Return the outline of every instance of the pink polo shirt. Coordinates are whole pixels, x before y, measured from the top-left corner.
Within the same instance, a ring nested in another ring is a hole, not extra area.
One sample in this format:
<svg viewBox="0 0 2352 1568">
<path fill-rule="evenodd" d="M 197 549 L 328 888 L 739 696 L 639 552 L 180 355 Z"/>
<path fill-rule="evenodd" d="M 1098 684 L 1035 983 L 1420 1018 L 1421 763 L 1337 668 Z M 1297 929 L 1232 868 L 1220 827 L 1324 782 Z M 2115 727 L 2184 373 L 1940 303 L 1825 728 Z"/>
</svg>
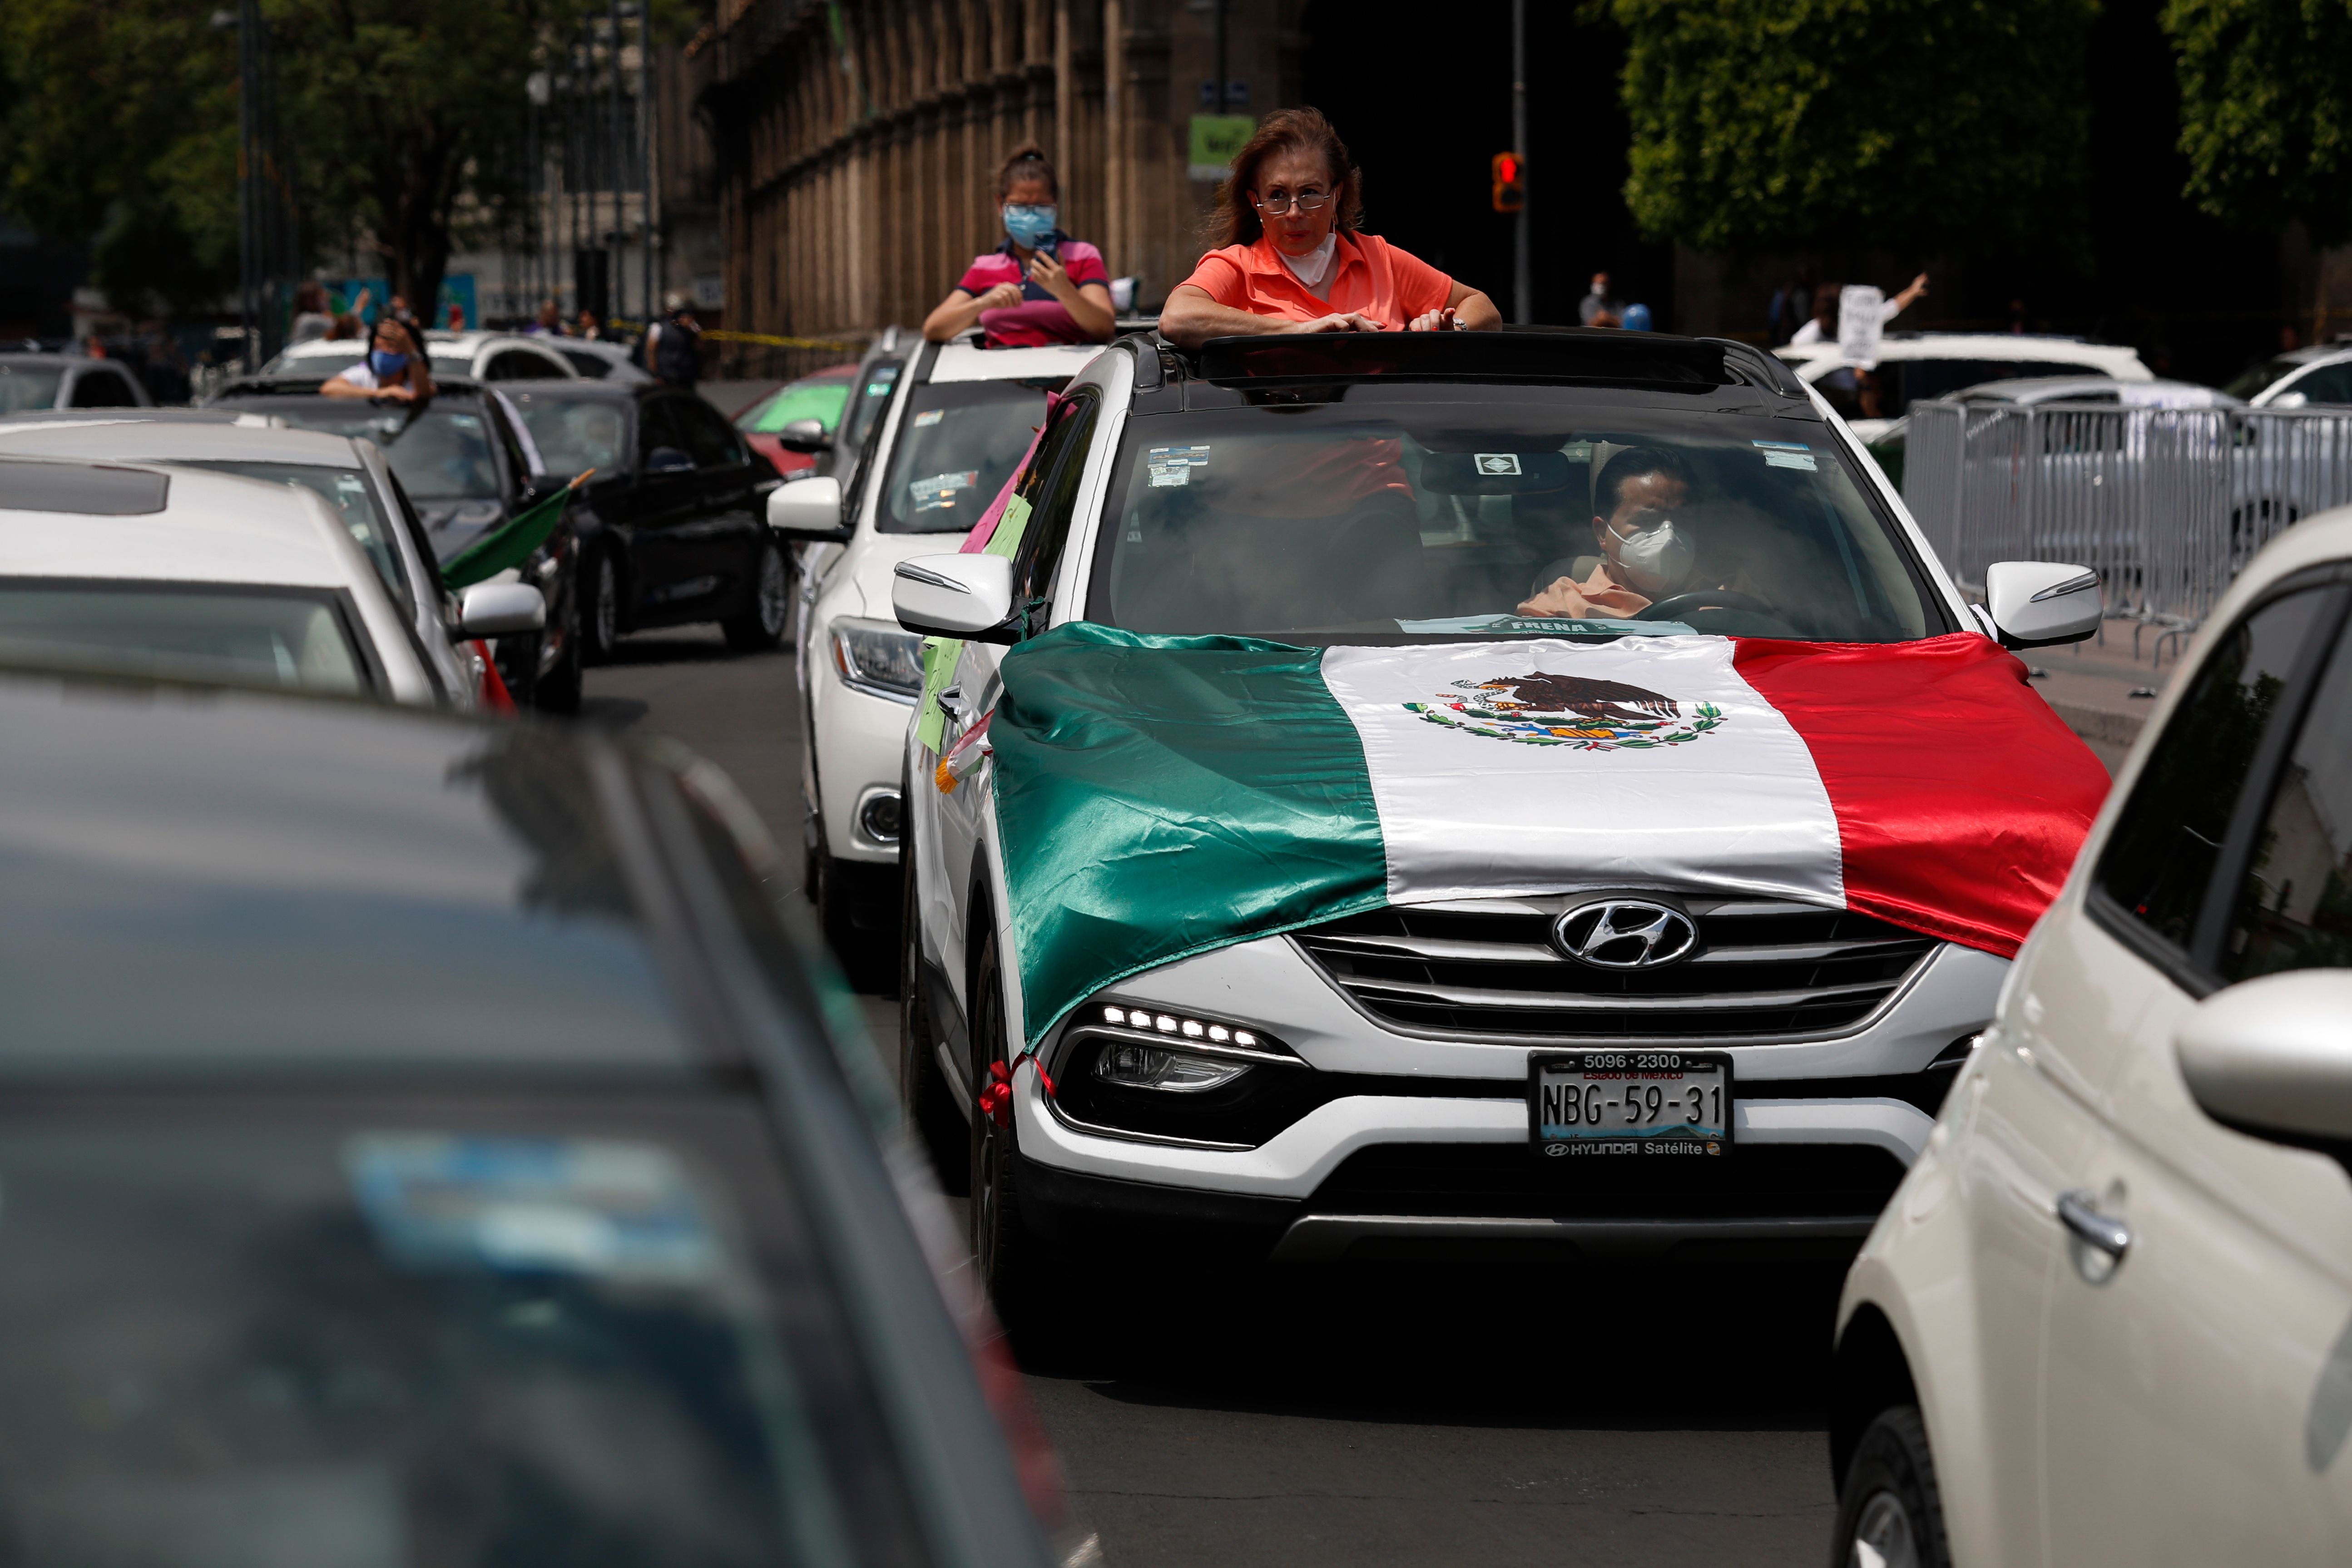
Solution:
<svg viewBox="0 0 2352 1568">
<path fill-rule="evenodd" d="M 1066 308 L 1037 283 L 1025 279 L 1024 266 L 1013 254 L 1009 238 L 995 251 L 976 257 L 955 287 L 976 298 L 1003 282 L 1022 286 L 1024 300 L 1018 306 L 983 311 L 980 320 L 990 342 L 1007 347 L 1089 342 L 1096 340 L 1080 331 Z M 1059 240 L 1055 254 L 1073 285 L 1108 284 L 1108 269 L 1098 250 L 1088 243 L 1065 238 Z"/>
</svg>

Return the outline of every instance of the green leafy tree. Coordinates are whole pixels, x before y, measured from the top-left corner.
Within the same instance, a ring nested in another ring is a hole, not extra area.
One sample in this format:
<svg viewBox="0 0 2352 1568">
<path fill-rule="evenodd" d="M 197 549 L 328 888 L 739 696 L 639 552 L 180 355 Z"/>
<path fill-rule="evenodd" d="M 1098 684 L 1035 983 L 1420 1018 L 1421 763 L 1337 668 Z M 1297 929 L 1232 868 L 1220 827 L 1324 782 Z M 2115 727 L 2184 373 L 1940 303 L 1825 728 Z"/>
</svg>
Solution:
<svg viewBox="0 0 2352 1568">
<path fill-rule="evenodd" d="M 2180 148 L 2190 163 L 2186 195 L 2215 217 L 2250 226 L 2270 226 L 2299 218 L 2323 246 L 2352 238 L 2352 7 L 2343 0 L 2169 0 L 2159 18 L 2178 54 L 2182 123 Z"/>
<path fill-rule="evenodd" d="M 1644 234 L 1718 253 L 1870 247 L 1904 251 L 2058 247 L 2073 258 L 2082 247 L 2076 201 L 2086 161 L 2084 46 L 2096 0 L 1605 0 L 1607 13 L 1628 37 L 1622 91 L 1633 129 L 1625 200 Z"/>
</svg>

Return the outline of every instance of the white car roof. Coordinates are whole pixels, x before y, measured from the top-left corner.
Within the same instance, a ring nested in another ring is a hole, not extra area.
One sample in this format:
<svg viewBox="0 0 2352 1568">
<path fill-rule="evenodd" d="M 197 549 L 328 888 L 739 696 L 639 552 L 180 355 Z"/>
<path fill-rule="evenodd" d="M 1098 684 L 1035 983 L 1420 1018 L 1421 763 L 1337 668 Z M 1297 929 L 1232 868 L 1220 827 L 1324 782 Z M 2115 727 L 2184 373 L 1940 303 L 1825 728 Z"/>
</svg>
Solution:
<svg viewBox="0 0 2352 1568">
<path fill-rule="evenodd" d="M 373 591 L 375 572 L 325 503 L 310 490 L 284 484 L 152 464 L 57 462 L 44 465 L 79 470 L 126 469 L 164 476 L 167 485 L 161 511 L 119 515 L 0 508 L 0 575 L 247 584 Z"/>
<path fill-rule="evenodd" d="M 2172 380 L 2125 381 L 2110 376 L 2054 375 L 1996 380 L 1967 387 L 1948 395 L 1963 401 L 2000 401 L 2026 405 L 2065 400 L 2093 394 L 2118 393 L 2118 401 L 2133 406 L 2183 407 L 2239 406 L 2242 401 L 2220 390 L 2199 384 Z"/>
<path fill-rule="evenodd" d="M 1067 377 L 1075 374 L 1104 351 L 1101 344 L 1080 344 L 1015 348 L 981 349 L 961 340 L 940 345 L 927 378 L 933 383 Z"/>
<path fill-rule="evenodd" d="M 315 431 L 254 426 L 177 424 L 163 422 L 118 421 L 102 424 L 0 425 L 0 454 L 150 462 L 205 461 L 252 461 L 350 469 L 362 466 L 350 437 Z"/>
<path fill-rule="evenodd" d="M 1980 360 L 2013 363 L 2046 363 L 2064 367 L 2092 367 L 2121 381 L 2147 381 L 2156 379 L 2131 347 L 2044 336 L 1996 333 L 1919 333 L 1883 338 L 1877 355 L 1881 363 L 1912 360 Z M 1841 362 L 1835 341 L 1800 345 L 1783 345 L 1772 351 L 1798 368 L 1801 378 L 1811 382 L 1828 373 Z"/>
<path fill-rule="evenodd" d="M 282 360 L 305 358 L 331 354 L 363 354 L 368 351 L 369 338 L 363 335 L 342 339 L 314 339 L 286 345 L 276 357 Z"/>
</svg>

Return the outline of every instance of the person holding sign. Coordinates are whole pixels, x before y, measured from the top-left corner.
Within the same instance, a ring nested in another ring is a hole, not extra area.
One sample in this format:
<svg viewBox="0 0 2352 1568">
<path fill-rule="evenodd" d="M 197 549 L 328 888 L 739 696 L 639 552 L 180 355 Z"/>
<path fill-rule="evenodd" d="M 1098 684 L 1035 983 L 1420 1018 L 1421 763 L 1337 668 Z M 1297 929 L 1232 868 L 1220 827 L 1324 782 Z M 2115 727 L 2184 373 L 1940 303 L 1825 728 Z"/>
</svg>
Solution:
<svg viewBox="0 0 2352 1568">
<path fill-rule="evenodd" d="M 1192 277 L 1172 290 L 1160 320 L 1162 335 L 1188 351 L 1212 337 L 1281 332 L 1486 330 L 1500 326 L 1500 314 L 1489 298 L 1361 228 L 1361 175 L 1327 118 L 1310 108 L 1278 110 L 1268 115 L 1234 159 L 1211 222 L 1222 247 L 1202 257 Z"/>
<path fill-rule="evenodd" d="M 1789 341 L 1792 346 L 1837 341 L 1839 334 L 1839 303 L 1843 290 L 1838 284 L 1823 284 L 1814 291 L 1813 316 L 1796 330 Z M 1882 329 L 1928 291 L 1928 274 L 1919 273 L 1908 287 L 1879 306 L 1880 322 Z"/>
<path fill-rule="evenodd" d="M 1040 148 L 1029 144 L 1013 153 L 999 171 L 994 190 L 1007 238 L 995 251 L 975 258 L 958 284 L 924 321 L 926 341 L 943 343 L 980 323 L 991 347 L 1013 347 L 1108 342 L 1115 321 L 1107 268 L 1096 247 L 1069 237 L 1058 228 L 1058 180 Z"/>
</svg>

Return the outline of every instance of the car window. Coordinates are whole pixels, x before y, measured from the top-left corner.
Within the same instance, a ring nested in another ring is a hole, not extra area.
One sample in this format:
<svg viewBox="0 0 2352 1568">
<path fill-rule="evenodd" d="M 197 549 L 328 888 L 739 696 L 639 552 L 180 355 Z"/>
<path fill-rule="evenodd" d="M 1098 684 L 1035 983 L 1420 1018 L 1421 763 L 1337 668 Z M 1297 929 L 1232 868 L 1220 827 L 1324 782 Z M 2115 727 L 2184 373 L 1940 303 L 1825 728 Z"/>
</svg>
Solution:
<svg viewBox="0 0 2352 1568">
<path fill-rule="evenodd" d="M 241 400 L 229 405 L 263 409 L 294 426 L 370 439 L 384 451 L 391 467 L 410 494 L 428 500 L 503 500 L 481 405 L 462 394 L 438 396 L 422 409 L 375 404 L 364 400 L 310 397 Z"/>
<path fill-rule="evenodd" d="M 664 396 L 641 405 L 638 445 L 641 467 L 651 468 L 658 458 L 692 460 L 688 440 L 677 418 L 678 399 Z"/>
<path fill-rule="evenodd" d="M 331 595 L 180 586 L 152 588 L 67 586 L 29 578 L 0 582 L 0 659 L 56 667 L 89 668 L 208 682 L 341 693 L 360 693 L 372 684 Z"/>
<path fill-rule="evenodd" d="M 689 449 L 698 468 L 719 468 L 738 465 L 745 460 L 745 451 L 734 428 L 717 410 L 697 397 L 678 401 L 675 405 L 684 426 Z"/>
<path fill-rule="evenodd" d="M 1599 402 L 1570 407 L 1545 397 L 1434 395 L 1429 387 L 1351 385 L 1346 401 L 1211 409 L 1129 419 L 1109 482 L 1087 617 L 1145 633 L 1314 636 L 1344 630 L 1433 636 L 1710 632 L 1865 642 L 1902 641 L 1947 629 L 1892 521 L 1818 422 L 1788 420 L 1730 430 L 1719 416 L 1633 412 Z M 1605 607 L 1570 623 L 1565 609 L 1521 618 L 1518 605 L 1570 582 L 1591 586 L 1605 560 L 1594 520 L 1605 512 L 1664 547 L 1646 595 L 1600 582 Z M 1635 507 L 1625 487 L 1643 473 L 1656 479 L 1664 510 Z"/>
<path fill-rule="evenodd" d="M 606 476 L 626 470 L 626 405 L 609 397 L 580 398 L 543 389 L 509 394 L 549 474 L 567 478 L 593 468 Z"/>
<path fill-rule="evenodd" d="M 491 355 L 484 379 L 491 381 L 524 380 L 541 380 L 562 375 L 560 370 L 533 352 L 521 349 L 509 349 Z"/>
<path fill-rule="evenodd" d="M 694 1568 L 918 1563 L 914 1512 L 795 1186 L 771 1152 L 765 1121 L 740 1103 L 672 1100 L 635 1113 L 545 1094 L 534 1109 L 446 1100 L 97 1108 L 1 1121 L 0 1373 L 16 1524 L 60 1562 L 274 1563 L 294 1531 L 306 1561 L 370 1565 L 417 1561 L 470 1568 L 561 1555 Z"/>
<path fill-rule="evenodd" d="M 60 370 L 0 363 L 0 414 L 50 408 L 54 405 L 62 375 Z"/>
<path fill-rule="evenodd" d="M 2352 965 L 2352 638 L 2340 638 L 2316 685 L 2252 846 L 2252 859 L 2238 887 L 2217 962 L 2218 973 L 2230 983 L 2284 970 Z"/>
<path fill-rule="evenodd" d="M 2250 400 L 2272 385 L 2302 369 L 2305 361 L 2279 356 L 2255 364 L 2227 384 L 2222 389 L 2231 395 L 2242 399 Z"/>
<path fill-rule="evenodd" d="M 355 341 L 350 350 L 316 352 L 303 354 L 282 353 L 263 365 L 261 375 L 307 380 L 327 380 L 362 363 L 367 355 L 364 346 Z"/>
<path fill-rule="evenodd" d="M 912 389 L 890 456 L 876 526 L 884 533 L 960 533 L 968 531 L 996 497 L 1027 449 L 1045 414 L 1045 393 L 1062 384 L 991 381 L 926 384 Z"/>
<path fill-rule="evenodd" d="M 2301 395 L 2308 405 L 2352 405 L 2352 363 L 2324 365 L 2312 371 L 2292 384 L 2284 395 Z"/>
<path fill-rule="evenodd" d="M 847 379 L 835 375 L 808 378 L 787 385 L 745 412 L 738 421 L 738 428 L 751 433 L 772 434 L 794 420 L 816 419 L 829 435 L 836 429 L 848 401 L 851 384 Z"/>
<path fill-rule="evenodd" d="M 112 370 L 84 370 L 75 380 L 70 397 L 70 406 L 93 408 L 135 406 L 137 402 L 124 378 Z"/>
<path fill-rule="evenodd" d="M 604 356 L 583 350 L 562 349 L 558 351 L 581 376 L 593 379 L 609 377 L 614 363 Z"/>
<path fill-rule="evenodd" d="M 1041 630 L 1050 622 L 1052 586 L 1076 512 L 1078 494 L 1101 407 L 1100 394 L 1091 386 L 1082 388 L 1055 412 L 1055 418 L 1020 492 L 1033 508 L 1014 559 L 1015 603 L 1034 605 L 1029 617 L 1032 630 Z"/>
<path fill-rule="evenodd" d="M 2094 885 L 2116 910 L 2185 958 L 2239 797 L 2287 685 L 2334 598 L 2326 589 L 2307 589 L 2269 602 L 2226 632 L 2160 736 L 2100 857 Z"/>
<path fill-rule="evenodd" d="M 882 361 L 869 366 L 855 398 L 849 402 L 844 412 L 844 428 L 839 434 L 835 447 L 862 447 L 869 432 L 877 425 L 879 415 L 886 409 L 904 365 L 898 361 Z"/>
<path fill-rule="evenodd" d="M 180 464 L 254 479 L 292 484 L 319 495 L 339 517 L 403 607 L 414 607 L 414 597 L 392 533 L 394 522 L 384 515 L 365 475 L 359 469 L 250 461 L 210 460 Z"/>
</svg>

